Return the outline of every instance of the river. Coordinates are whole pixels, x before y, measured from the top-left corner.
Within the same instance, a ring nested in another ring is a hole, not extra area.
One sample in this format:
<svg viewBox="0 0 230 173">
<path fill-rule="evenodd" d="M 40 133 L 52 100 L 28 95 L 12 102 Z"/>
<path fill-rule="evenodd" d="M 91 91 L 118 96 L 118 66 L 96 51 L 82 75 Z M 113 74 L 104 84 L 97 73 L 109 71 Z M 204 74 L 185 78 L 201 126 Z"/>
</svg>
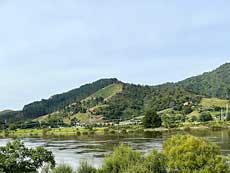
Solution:
<svg viewBox="0 0 230 173">
<path fill-rule="evenodd" d="M 172 135 L 177 134 L 188 133 L 195 136 L 206 138 L 206 139 L 215 143 L 220 146 L 222 154 L 226 155 L 230 154 L 230 130 L 206 130 L 194 130 L 187 132 L 178 131 L 166 132 L 151 132 L 140 134 L 127 135 L 123 136 L 117 135 L 108 135 L 100 136 L 96 135 L 88 136 L 76 136 L 65 138 L 23 138 L 21 139 L 27 147 L 31 147 L 42 146 L 53 152 L 56 160 L 58 164 L 63 163 L 67 163 L 71 165 L 75 168 L 77 168 L 82 160 L 86 160 L 90 162 L 94 167 L 100 167 L 102 163 L 104 156 L 108 154 L 112 151 L 114 147 L 122 143 L 128 144 L 134 149 L 144 153 L 149 153 L 153 149 L 161 150 L 163 142 Z M 0 139 L 0 145 L 3 146 L 13 139 L 7 138 L 9 139 Z"/>
</svg>

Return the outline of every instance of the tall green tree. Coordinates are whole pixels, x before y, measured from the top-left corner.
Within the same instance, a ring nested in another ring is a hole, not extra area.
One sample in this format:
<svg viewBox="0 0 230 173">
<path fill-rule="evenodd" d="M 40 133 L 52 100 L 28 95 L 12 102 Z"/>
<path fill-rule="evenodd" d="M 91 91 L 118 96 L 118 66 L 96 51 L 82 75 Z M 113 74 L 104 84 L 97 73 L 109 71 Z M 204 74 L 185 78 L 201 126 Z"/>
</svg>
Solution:
<svg viewBox="0 0 230 173">
<path fill-rule="evenodd" d="M 55 166 L 55 162 L 53 154 L 49 151 L 45 149 L 42 147 L 38 147 L 34 149 L 30 149 L 25 147 L 23 143 L 17 140 L 7 144 L 5 147 L 0 147 L 0 170 L 1 170 L 6 173 L 19 173 L 34 172 L 39 168 L 45 163 L 50 163 L 52 168 Z"/>
<path fill-rule="evenodd" d="M 145 128 L 153 128 L 160 127 L 162 122 L 160 115 L 159 116 L 155 110 L 147 110 L 145 113 L 145 115 L 143 119 L 143 124 Z"/>
</svg>

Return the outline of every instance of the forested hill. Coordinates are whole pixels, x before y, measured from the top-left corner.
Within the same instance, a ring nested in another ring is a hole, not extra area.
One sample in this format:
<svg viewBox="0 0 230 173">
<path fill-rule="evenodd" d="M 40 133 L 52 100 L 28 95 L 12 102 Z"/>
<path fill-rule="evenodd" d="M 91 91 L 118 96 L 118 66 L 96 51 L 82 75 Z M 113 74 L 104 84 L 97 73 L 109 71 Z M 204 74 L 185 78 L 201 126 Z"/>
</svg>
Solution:
<svg viewBox="0 0 230 173">
<path fill-rule="evenodd" d="M 80 87 L 61 94 L 58 94 L 53 96 L 48 99 L 42 99 L 41 101 L 37 101 L 24 106 L 22 111 L 4 111 L 0 113 L 0 121 L 13 121 L 18 120 L 33 119 L 43 115 L 45 115 L 56 111 L 62 109 L 72 103 L 80 101 L 85 98 L 91 95 L 97 91 L 111 84 L 118 83 L 120 83 L 117 79 L 113 78 L 109 79 L 101 79 L 97 81 L 92 83 L 86 84 Z"/>
<path fill-rule="evenodd" d="M 179 86 L 181 86 L 187 90 L 198 94 L 203 95 L 210 97 L 225 98 L 230 96 L 230 63 L 226 63 L 215 70 L 210 72 L 207 72 L 201 75 L 189 78 L 185 80 L 178 83 Z"/>
<path fill-rule="evenodd" d="M 23 111 L 8 111 L 0 113 L 0 121 L 6 120 L 13 121 L 18 120 L 33 119 L 56 112 L 62 113 L 68 116 L 74 116 L 75 114 L 86 115 L 90 114 L 95 115 L 100 115 L 108 119 L 127 118 L 127 119 L 132 117 L 141 115 L 146 109 L 153 108 L 158 111 L 169 108 L 181 111 L 185 111 L 183 105 L 186 102 L 191 102 L 195 105 L 197 105 L 202 97 L 209 97 L 226 98 L 226 93 L 230 95 L 230 64 L 227 63 L 213 71 L 205 73 L 199 76 L 193 77 L 177 83 L 170 83 L 154 86 L 147 86 L 123 83 L 116 79 L 102 79 L 92 83 L 84 85 L 71 91 L 53 96 L 48 99 L 44 99 L 24 106 Z"/>
<path fill-rule="evenodd" d="M 111 84 L 120 82 L 117 79 L 113 78 L 111 79 L 102 79 L 92 83 L 84 85 L 76 89 L 61 94 L 55 95 L 46 100 L 44 99 L 40 101 L 34 102 L 30 104 L 24 106 L 23 111 L 24 118 L 25 117 L 30 118 L 34 118 L 59 110 L 72 103 L 81 101 L 83 99 L 91 95 L 97 91 Z"/>
</svg>

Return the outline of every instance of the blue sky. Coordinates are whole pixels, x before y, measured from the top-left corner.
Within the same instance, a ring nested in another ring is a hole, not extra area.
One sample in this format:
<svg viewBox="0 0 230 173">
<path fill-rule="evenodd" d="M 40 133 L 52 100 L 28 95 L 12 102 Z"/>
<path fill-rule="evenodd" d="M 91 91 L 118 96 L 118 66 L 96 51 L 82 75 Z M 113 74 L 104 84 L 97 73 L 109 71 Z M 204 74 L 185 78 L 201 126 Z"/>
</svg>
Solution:
<svg viewBox="0 0 230 173">
<path fill-rule="evenodd" d="M 1 79 L 0 88 L 0 109 L 21 109 L 23 105 L 79 86 L 87 82 L 94 81 L 101 78 L 115 77 L 125 82 L 154 85 L 168 81 L 176 81 L 211 70 L 226 62 L 230 62 L 230 1 L 216 0 L 196 0 L 190 1 L 176 0 L 52 0 L 0 0 L 0 75 Z"/>
</svg>

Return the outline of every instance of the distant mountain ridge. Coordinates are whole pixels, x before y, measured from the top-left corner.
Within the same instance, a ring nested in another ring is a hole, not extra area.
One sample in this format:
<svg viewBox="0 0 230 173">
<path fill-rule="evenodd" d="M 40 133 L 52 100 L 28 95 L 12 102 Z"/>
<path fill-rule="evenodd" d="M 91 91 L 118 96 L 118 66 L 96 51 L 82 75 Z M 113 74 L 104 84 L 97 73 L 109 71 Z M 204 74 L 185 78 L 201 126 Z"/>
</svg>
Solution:
<svg viewBox="0 0 230 173">
<path fill-rule="evenodd" d="M 24 106 L 23 111 L 14 111 L 0 112 L 0 120 L 6 120 L 11 121 L 33 119 L 56 112 L 60 112 L 66 115 L 70 115 L 87 112 L 93 115 L 101 115 L 108 119 L 125 118 L 130 118 L 142 114 L 144 110 L 151 108 L 159 111 L 165 109 L 173 107 L 176 109 L 182 109 L 184 102 L 191 101 L 198 104 L 202 97 L 208 97 L 225 98 L 230 96 L 230 63 L 226 63 L 213 71 L 204 73 L 204 74 L 186 79 L 176 83 L 167 83 L 155 86 L 147 86 L 124 83 L 115 78 L 107 79 L 101 79 L 97 81 L 80 87 L 64 93 L 55 95 L 49 98 L 34 102 Z"/>
</svg>

